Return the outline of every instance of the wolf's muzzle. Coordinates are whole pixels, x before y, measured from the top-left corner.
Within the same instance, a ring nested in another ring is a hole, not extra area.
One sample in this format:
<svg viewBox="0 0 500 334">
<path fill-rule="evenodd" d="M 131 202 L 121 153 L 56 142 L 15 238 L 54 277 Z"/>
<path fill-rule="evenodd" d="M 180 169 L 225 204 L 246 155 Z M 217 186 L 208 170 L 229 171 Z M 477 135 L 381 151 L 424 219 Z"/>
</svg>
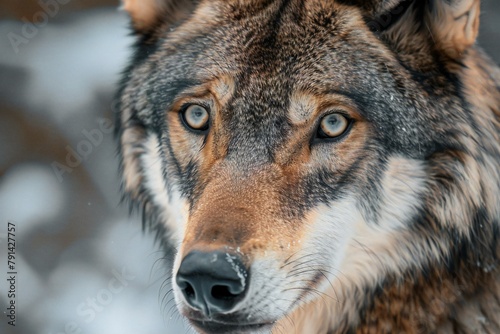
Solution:
<svg viewBox="0 0 500 334">
<path fill-rule="evenodd" d="M 183 259 L 176 277 L 176 282 L 183 294 L 188 304 L 194 308 L 199 310 L 209 317 L 215 314 L 225 313 L 231 311 L 244 297 L 246 289 L 248 277 L 248 273 L 241 259 L 238 255 L 231 254 L 219 251 L 211 252 L 192 251 Z"/>
</svg>

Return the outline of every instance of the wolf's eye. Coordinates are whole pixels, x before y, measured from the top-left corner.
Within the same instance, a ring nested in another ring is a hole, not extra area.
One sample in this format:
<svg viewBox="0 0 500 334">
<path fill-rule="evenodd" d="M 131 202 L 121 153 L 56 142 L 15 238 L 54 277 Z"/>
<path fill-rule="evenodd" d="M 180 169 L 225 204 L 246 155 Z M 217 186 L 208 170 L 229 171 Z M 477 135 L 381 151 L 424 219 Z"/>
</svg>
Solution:
<svg viewBox="0 0 500 334">
<path fill-rule="evenodd" d="M 318 131 L 317 136 L 320 138 L 335 138 L 340 136 L 346 132 L 349 127 L 350 123 L 348 118 L 338 113 L 334 113 L 325 116 L 321 121 Z"/>
<path fill-rule="evenodd" d="M 185 124 L 190 128 L 194 130 L 203 131 L 208 129 L 209 121 L 209 114 L 207 110 L 203 107 L 199 105 L 191 105 L 186 108 L 182 115 Z"/>
</svg>

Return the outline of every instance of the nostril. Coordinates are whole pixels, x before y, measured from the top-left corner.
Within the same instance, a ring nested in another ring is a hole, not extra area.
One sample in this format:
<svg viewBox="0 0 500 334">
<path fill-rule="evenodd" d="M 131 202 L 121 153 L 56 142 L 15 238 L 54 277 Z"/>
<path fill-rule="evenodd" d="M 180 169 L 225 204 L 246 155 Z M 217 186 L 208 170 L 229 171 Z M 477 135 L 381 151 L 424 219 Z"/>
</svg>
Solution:
<svg viewBox="0 0 500 334">
<path fill-rule="evenodd" d="M 177 280 L 177 284 L 180 289 L 186 298 L 186 299 L 190 300 L 194 300 L 196 297 L 196 293 L 195 289 L 192 284 L 188 281 L 184 279 L 178 277 Z"/>
<path fill-rule="evenodd" d="M 186 282 L 184 287 L 183 290 L 186 297 L 192 299 L 190 298 L 194 299 L 196 294 L 195 295 L 195 291 L 192 285 Z"/>
<path fill-rule="evenodd" d="M 214 299 L 221 300 L 234 300 L 239 294 L 232 294 L 228 286 L 222 285 L 216 285 L 212 287 L 211 291 L 211 295 Z"/>
</svg>

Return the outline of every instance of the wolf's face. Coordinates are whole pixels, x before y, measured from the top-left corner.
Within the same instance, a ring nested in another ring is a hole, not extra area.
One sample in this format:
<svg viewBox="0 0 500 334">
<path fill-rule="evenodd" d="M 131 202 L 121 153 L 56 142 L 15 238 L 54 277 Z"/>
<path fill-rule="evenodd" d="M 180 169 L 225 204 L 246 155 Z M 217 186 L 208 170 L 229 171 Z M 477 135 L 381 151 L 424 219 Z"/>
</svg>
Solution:
<svg viewBox="0 0 500 334">
<path fill-rule="evenodd" d="M 458 4 L 434 0 L 434 8 L 406 1 L 370 1 L 359 7 L 354 1 L 207 1 L 179 6 L 175 1 L 159 7 L 133 11 L 134 7 L 153 6 L 162 1 L 147 1 L 143 4 L 126 3 L 143 35 L 136 58 L 128 71 L 121 92 L 121 111 L 118 120 L 125 190 L 141 204 L 157 225 L 165 228 L 177 251 L 172 281 L 178 307 L 197 329 L 210 333 L 261 331 L 295 326 L 292 316 L 311 302 L 335 318 L 336 313 L 356 319 L 355 310 L 362 306 L 356 291 L 371 289 L 388 276 L 417 269 L 443 257 L 441 238 L 422 250 L 429 234 L 414 231 L 446 227 L 460 232 L 467 229 L 464 220 L 471 208 L 463 202 L 481 192 L 478 175 L 455 204 L 449 201 L 445 189 L 438 191 L 440 178 L 450 177 L 445 167 L 467 158 L 459 153 L 476 135 L 461 89 L 454 58 L 473 42 L 477 27 L 477 1 L 463 1 Z M 418 20 L 432 25 L 434 16 L 456 15 L 459 10 L 470 14 L 459 24 L 453 20 L 460 42 L 445 40 L 438 44 Z M 308 319 L 310 328 L 329 329 L 335 321 Z M 175 24 L 161 19 L 163 9 L 171 11 Z M 382 13 L 390 20 L 376 21 Z"/>
</svg>

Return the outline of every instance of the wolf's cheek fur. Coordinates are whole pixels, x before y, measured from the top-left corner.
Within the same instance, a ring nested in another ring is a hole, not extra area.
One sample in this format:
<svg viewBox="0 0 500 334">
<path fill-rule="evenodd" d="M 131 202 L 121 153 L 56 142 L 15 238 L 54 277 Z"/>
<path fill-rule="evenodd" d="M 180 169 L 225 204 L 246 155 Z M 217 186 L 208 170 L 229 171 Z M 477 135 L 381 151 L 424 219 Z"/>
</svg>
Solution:
<svg viewBox="0 0 500 334">
<path fill-rule="evenodd" d="M 165 225 L 170 241 L 178 248 L 183 239 L 187 222 L 189 205 L 186 200 L 182 197 L 177 185 L 173 183 L 167 183 L 165 165 L 161 153 L 162 147 L 158 141 L 156 134 L 149 135 L 144 143 L 144 153 L 141 155 L 140 160 L 144 177 L 143 184 L 149 194 L 154 205 L 159 211 L 158 213 L 159 223 Z"/>
<path fill-rule="evenodd" d="M 313 286 L 306 284 L 298 288 L 307 292 L 301 302 L 302 306 L 297 308 L 289 319 L 283 319 L 276 328 L 286 327 L 285 332 L 293 333 L 297 328 L 317 328 L 311 332 L 321 333 L 333 325 L 323 321 L 331 314 L 346 316 L 354 322 L 358 321 L 356 312 L 362 300 L 357 300 L 355 290 L 360 290 L 374 282 L 380 282 L 389 274 L 398 274 L 413 267 L 425 266 L 427 261 L 439 259 L 438 249 L 428 248 L 429 253 L 422 252 L 417 241 L 412 245 L 409 239 L 411 224 L 423 204 L 426 177 L 425 164 L 419 161 L 400 157 L 389 158 L 383 179 L 379 207 L 376 221 L 371 220 L 373 213 L 367 215 L 365 207 L 358 197 L 351 193 L 342 200 L 316 208 L 306 218 L 309 232 L 302 242 L 302 251 L 294 257 L 302 260 L 292 266 L 302 268 L 302 272 L 321 272 L 319 283 Z M 318 312 L 318 318 L 310 319 L 312 313 L 307 310 L 312 307 Z M 303 279 L 311 279 L 310 275 L 303 275 Z"/>
</svg>

